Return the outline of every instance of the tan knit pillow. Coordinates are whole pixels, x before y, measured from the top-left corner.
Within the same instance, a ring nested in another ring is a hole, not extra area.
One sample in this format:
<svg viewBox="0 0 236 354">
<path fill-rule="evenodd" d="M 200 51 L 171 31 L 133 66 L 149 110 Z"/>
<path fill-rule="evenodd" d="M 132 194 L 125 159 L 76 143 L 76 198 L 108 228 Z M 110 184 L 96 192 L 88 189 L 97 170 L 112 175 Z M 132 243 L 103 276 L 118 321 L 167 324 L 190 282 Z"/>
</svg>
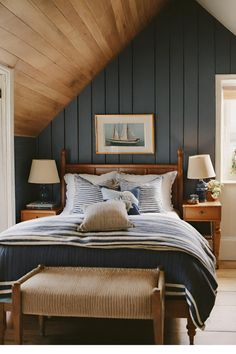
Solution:
<svg viewBox="0 0 236 354">
<path fill-rule="evenodd" d="M 129 221 L 126 209 L 125 202 L 119 201 L 111 200 L 113 201 L 95 203 L 87 207 L 84 218 L 83 222 L 79 225 L 78 230 L 83 232 L 96 231 L 107 231 L 124 230 L 135 226 Z"/>
</svg>

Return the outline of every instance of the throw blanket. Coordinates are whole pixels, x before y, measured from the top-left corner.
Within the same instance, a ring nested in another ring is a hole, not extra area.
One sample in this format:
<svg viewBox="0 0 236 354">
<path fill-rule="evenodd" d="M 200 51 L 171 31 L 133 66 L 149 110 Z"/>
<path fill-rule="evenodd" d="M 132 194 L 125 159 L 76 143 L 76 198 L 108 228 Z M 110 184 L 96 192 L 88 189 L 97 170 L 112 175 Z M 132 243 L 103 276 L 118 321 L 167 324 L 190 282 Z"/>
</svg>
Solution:
<svg viewBox="0 0 236 354">
<path fill-rule="evenodd" d="M 78 226 L 82 220 L 79 216 L 74 215 L 70 216 L 58 216 L 39 219 L 25 222 L 15 225 L 0 235 L 0 245 L 23 245 L 66 245 L 75 247 L 86 248 L 118 249 L 122 248 L 129 249 L 144 249 L 154 251 L 162 251 L 183 252 L 195 258 L 200 267 L 204 268 L 208 277 L 207 281 L 213 298 L 215 297 L 217 285 L 214 278 L 215 270 L 214 264 L 215 260 L 206 240 L 189 224 L 179 219 L 172 218 L 162 214 L 153 216 L 134 216 L 129 218 L 135 223 L 135 228 L 124 231 L 82 233 L 77 231 Z M 198 308 L 198 302 L 194 295 L 188 287 L 188 284 L 166 283 L 166 291 L 167 295 L 185 295 L 189 306 L 192 318 L 196 326 L 204 329 L 205 314 L 202 319 L 201 313 Z M 12 284 L 12 279 L 0 279 L 0 285 L 4 286 L 3 292 L 8 292 L 7 287 Z M 211 298 L 211 305 L 215 301 Z"/>
</svg>

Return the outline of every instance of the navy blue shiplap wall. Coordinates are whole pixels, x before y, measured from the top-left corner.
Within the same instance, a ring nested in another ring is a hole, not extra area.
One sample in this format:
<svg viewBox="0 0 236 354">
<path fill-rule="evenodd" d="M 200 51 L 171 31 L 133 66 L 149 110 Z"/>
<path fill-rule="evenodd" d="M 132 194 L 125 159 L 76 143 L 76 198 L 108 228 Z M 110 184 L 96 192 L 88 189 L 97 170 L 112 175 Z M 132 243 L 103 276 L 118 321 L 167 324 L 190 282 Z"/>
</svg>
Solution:
<svg viewBox="0 0 236 354">
<path fill-rule="evenodd" d="M 209 153 L 214 163 L 215 139 L 215 73 L 224 74 L 236 72 L 236 37 L 224 27 L 193 0 L 174 0 L 169 7 L 162 11 L 149 26 L 132 41 L 127 48 L 104 69 L 52 122 L 37 138 L 37 149 L 39 158 L 55 158 L 59 164 L 60 150 L 64 147 L 68 150 L 70 162 L 93 163 L 170 163 L 176 161 L 176 152 L 179 147 L 183 147 L 185 154 L 184 168 L 186 172 L 188 156 L 194 154 Z M 154 155 L 95 155 L 94 113 L 155 113 L 155 123 L 156 151 Z M 193 185 L 190 181 L 185 180 L 185 194 L 189 193 Z M 58 198 L 59 186 L 53 186 L 54 198 Z"/>
<path fill-rule="evenodd" d="M 36 143 L 36 139 L 32 138 L 15 137 L 14 143 L 15 147 L 15 179 L 16 201 L 16 221 L 20 221 L 20 210 L 25 208 L 25 205 L 29 202 L 33 201 L 37 197 L 36 192 L 37 194 L 37 189 L 35 185 L 28 183 L 28 178 L 30 170 L 32 158 L 33 159 L 37 157 Z"/>
</svg>

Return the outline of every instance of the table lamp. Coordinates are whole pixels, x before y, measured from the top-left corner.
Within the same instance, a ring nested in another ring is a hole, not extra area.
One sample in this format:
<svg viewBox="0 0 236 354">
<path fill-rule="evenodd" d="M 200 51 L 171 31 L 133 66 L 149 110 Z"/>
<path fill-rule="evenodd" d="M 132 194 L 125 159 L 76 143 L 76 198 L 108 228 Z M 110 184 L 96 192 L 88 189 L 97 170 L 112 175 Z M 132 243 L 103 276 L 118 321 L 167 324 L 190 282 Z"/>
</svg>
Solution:
<svg viewBox="0 0 236 354">
<path fill-rule="evenodd" d="M 211 178 L 216 176 L 211 160 L 209 153 L 204 155 L 197 155 L 191 156 L 189 157 L 188 166 L 187 178 L 192 179 L 199 179 L 199 180 L 196 186 L 196 194 L 198 194 L 199 198 L 199 202 L 205 202 L 206 200 L 207 183 L 204 180 L 204 178 Z"/>
<path fill-rule="evenodd" d="M 29 184 L 30 183 L 40 184 L 40 203 L 44 204 L 48 202 L 49 200 L 49 194 L 47 186 L 49 184 L 60 183 L 60 181 L 55 161 L 56 160 L 34 159 L 32 161 L 30 173 L 28 180 Z"/>
</svg>

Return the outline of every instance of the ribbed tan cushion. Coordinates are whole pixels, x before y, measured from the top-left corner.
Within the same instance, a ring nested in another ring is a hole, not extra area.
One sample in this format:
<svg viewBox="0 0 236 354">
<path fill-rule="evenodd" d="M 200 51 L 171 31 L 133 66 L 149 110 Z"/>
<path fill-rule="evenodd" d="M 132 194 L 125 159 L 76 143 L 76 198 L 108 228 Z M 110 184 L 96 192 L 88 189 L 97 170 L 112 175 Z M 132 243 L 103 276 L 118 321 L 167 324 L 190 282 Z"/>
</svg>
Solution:
<svg viewBox="0 0 236 354">
<path fill-rule="evenodd" d="M 88 317 L 142 319 L 152 319 L 151 298 L 152 290 L 157 286 L 159 274 L 159 269 L 135 269 L 115 268 L 55 267 L 47 267 L 41 272 L 35 275 L 21 285 L 22 295 L 22 313 L 29 314 L 59 316 L 69 316 Z"/>
<path fill-rule="evenodd" d="M 83 223 L 78 227 L 78 231 L 86 232 L 91 231 L 107 231 L 124 230 L 128 228 L 133 227 L 133 224 L 129 221 L 125 203 L 121 201 L 111 200 L 113 201 L 95 203 L 87 207 L 84 218 Z"/>
</svg>

